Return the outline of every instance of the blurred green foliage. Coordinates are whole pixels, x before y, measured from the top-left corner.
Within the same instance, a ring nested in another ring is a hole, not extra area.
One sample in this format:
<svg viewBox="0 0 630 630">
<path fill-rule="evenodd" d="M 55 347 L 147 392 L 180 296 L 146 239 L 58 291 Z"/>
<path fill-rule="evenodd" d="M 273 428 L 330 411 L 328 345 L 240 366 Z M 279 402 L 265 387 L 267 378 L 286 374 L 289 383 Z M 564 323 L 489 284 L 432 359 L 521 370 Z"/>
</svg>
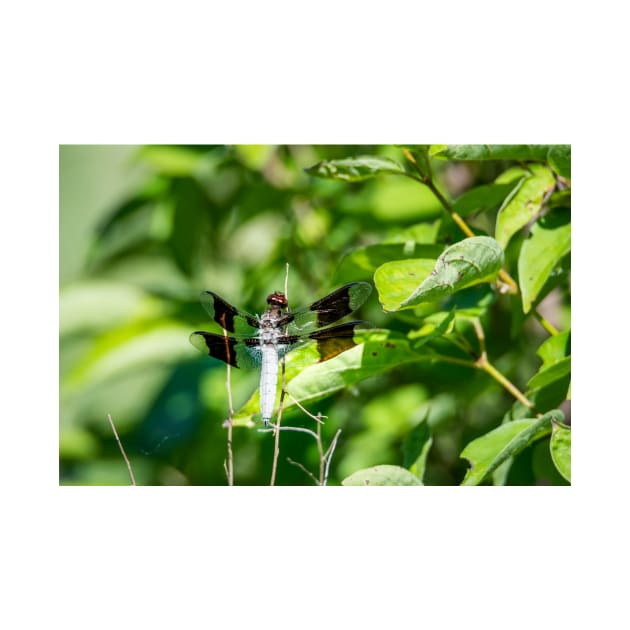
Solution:
<svg viewBox="0 0 630 630">
<path fill-rule="evenodd" d="M 225 365 L 198 354 L 187 340 L 193 329 L 208 329 L 208 319 L 198 300 L 200 290 L 211 289 L 247 312 L 262 313 L 268 293 L 284 288 L 285 262 L 290 264 L 289 295 L 292 306 L 307 304 L 347 281 L 373 280 L 376 269 L 392 261 L 437 259 L 445 247 L 464 238 L 429 187 L 395 172 L 367 173 L 363 163 L 352 177 L 333 178 L 356 156 L 373 155 L 370 169 L 404 163 L 401 146 L 75 146 L 60 146 L 60 483 L 65 484 L 129 484 L 127 471 L 106 417 L 111 414 L 140 485 L 225 484 L 227 395 Z M 329 417 L 322 430 L 325 447 L 341 427 L 328 482 L 335 485 L 360 469 L 386 464 L 421 467 L 425 484 L 460 484 L 469 465 L 460 456 L 466 445 L 508 420 L 526 417 L 508 392 L 485 374 L 460 364 L 413 360 L 370 376 L 346 389 L 307 406 Z M 489 296 L 489 288 L 472 287 L 432 309 L 422 304 L 413 311 L 383 312 L 375 292 L 361 311 L 361 318 L 410 340 L 429 336 L 436 349 L 455 317 L 443 315 L 475 308 L 485 323 L 488 356 L 523 392 L 542 364 L 535 351 L 550 335 L 522 309 L 520 296 Z M 493 234 L 498 209 L 513 189 L 509 178 L 524 176 L 508 153 L 493 161 L 490 147 L 474 161 L 466 160 L 466 149 L 436 151 L 430 162 L 441 191 L 455 201 L 477 235 Z M 251 485 L 269 484 L 274 437 L 252 428 L 234 427 L 235 483 Z M 536 442 L 493 471 L 493 483 L 567 483 L 553 465 L 550 452 Z M 546 316 L 564 331 L 570 327 L 566 237 L 547 274 L 527 296 L 529 307 L 550 293 L 556 298 Z M 312 484 L 304 471 L 288 462 L 287 457 L 315 471 L 320 463 L 316 443 L 303 433 L 283 431 L 277 484 Z M 532 383 L 532 395 L 554 407 L 565 401 L 568 382 L 542 378 Z M 236 411 L 258 387 L 257 374 L 232 370 L 231 387 Z M 566 176 L 571 163 L 564 150 L 529 150 L 523 159 L 554 156 Z M 523 236 L 514 234 L 505 252 L 506 265 L 515 274 Z M 283 418 L 283 424 L 312 427 L 310 418 L 292 407 Z M 540 223 L 527 256 L 536 259 L 536 242 L 547 245 Z M 547 362 L 547 369 L 567 358 L 564 351 Z M 410 458 L 408 446 L 416 441 L 421 449 Z M 564 213 L 571 199 L 558 201 Z M 312 169 L 324 162 L 320 176 Z M 465 325 L 461 333 L 474 341 Z"/>
</svg>

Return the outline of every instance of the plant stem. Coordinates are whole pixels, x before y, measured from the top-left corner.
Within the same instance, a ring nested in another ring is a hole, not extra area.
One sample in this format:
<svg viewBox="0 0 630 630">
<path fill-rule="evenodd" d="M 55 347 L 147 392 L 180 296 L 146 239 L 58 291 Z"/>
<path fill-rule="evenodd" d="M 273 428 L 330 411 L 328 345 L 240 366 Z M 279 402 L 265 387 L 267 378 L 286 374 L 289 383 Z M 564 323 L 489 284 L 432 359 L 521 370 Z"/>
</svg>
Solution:
<svg viewBox="0 0 630 630">
<path fill-rule="evenodd" d="M 285 361 L 283 357 L 282 362 L 282 381 L 280 401 L 278 409 L 276 424 L 274 427 L 274 433 L 275 437 L 274 442 L 274 450 L 270 485 L 274 487 L 275 483 L 279 454 L 279 448 L 280 432 L 284 398 L 286 389 L 285 378 Z"/>
<path fill-rule="evenodd" d="M 279 451 L 280 429 L 283 407 L 284 398 L 286 393 L 286 366 L 285 359 L 283 356 L 282 363 L 281 394 L 279 404 L 276 424 L 274 444 L 274 451 L 270 484 L 271 486 L 275 485 L 276 474 L 279 456 Z M 288 261 L 285 265 L 285 273 L 284 294 L 288 302 L 288 286 L 289 264 Z M 285 335 L 287 331 L 285 327 Z"/>
<path fill-rule="evenodd" d="M 129 474 L 132 486 L 137 486 L 133 472 L 131 466 L 117 432 L 113 421 L 109 413 L 107 416 L 118 445 L 128 469 Z"/>
<path fill-rule="evenodd" d="M 483 370 L 491 376 L 508 391 L 520 402 L 530 409 L 535 410 L 534 404 L 525 397 L 520 390 L 489 362 L 486 349 L 485 340 L 485 334 L 479 318 L 474 318 L 472 322 L 475 333 L 479 342 L 479 357 L 475 363 L 476 367 Z"/>
<path fill-rule="evenodd" d="M 489 362 L 486 360 L 478 362 L 478 367 L 486 372 L 491 376 L 525 406 L 531 410 L 536 411 L 534 404 L 526 398 L 518 388 L 512 383 L 498 370 Z"/>
<path fill-rule="evenodd" d="M 543 327 L 553 336 L 559 335 L 559 331 L 547 320 L 536 310 L 534 310 L 533 313 L 536 318 Z"/>
<path fill-rule="evenodd" d="M 230 486 L 234 486 L 234 476 L 233 453 L 232 443 L 233 437 L 233 428 L 232 419 L 234 414 L 231 387 L 231 367 L 229 363 L 227 363 L 226 382 L 226 387 L 228 395 L 229 415 L 227 425 L 227 446 L 228 458 L 225 467 L 228 484 Z M 224 327 L 223 331 L 227 347 L 228 341 L 228 336 L 227 331 Z"/>
</svg>

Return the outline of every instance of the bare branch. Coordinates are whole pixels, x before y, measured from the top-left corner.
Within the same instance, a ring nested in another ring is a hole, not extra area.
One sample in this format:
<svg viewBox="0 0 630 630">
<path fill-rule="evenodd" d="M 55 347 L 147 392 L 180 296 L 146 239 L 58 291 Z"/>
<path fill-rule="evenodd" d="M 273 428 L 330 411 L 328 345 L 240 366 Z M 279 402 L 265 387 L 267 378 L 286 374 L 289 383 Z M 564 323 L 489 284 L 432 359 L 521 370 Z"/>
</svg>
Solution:
<svg viewBox="0 0 630 630">
<path fill-rule="evenodd" d="M 228 395 L 229 415 L 227 421 L 227 449 L 228 453 L 227 466 L 224 462 L 228 484 L 230 486 L 234 486 L 234 476 L 233 453 L 232 447 L 233 431 L 233 427 L 232 418 L 234 413 L 231 386 L 231 367 L 229 363 L 227 363 L 226 382 L 226 387 Z M 228 343 L 228 336 L 227 331 L 224 327 L 223 330 L 224 336 L 226 340 L 226 346 Z"/>
<path fill-rule="evenodd" d="M 284 399 L 286 391 L 286 368 L 285 357 L 283 356 L 281 363 L 282 374 L 281 383 L 281 393 L 278 410 L 277 419 L 277 430 L 275 430 L 274 451 L 271 476 L 270 485 L 275 485 L 275 481 L 279 455 L 279 430 L 281 422 Z M 286 263 L 284 294 L 288 301 L 288 288 L 289 262 Z M 285 326 L 285 335 L 287 331 Z"/>
<path fill-rule="evenodd" d="M 314 415 L 310 412 L 296 399 L 287 391 L 288 396 L 303 412 L 314 420 L 323 425 L 321 418 L 325 418 L 328 416 L 324 416 L 320 413 Z"/>
<path fill-rule="evenodd" d="M 131 466 L 121 442 L 110 414 L 107 415 L 107 416 L 118 445 L 128 469 L 129 475 L 131 480 L 131 484 L 135 486 L 137 485 L 133 473 Z"/>
<path fill-rule="evenodd" d="M 330 463 L 337 443 L 338 438 L 341 432 L 341 429 L 338 429 L 329 447 L 324 456 L 324 460 L 326 461 L 324 478 L 323 482 L 324 487 L 327 483 L 329 472 Z"/>
<path fill-rule="evenodd" d="M 300 463 L 295 461 L 288 457 L 287 456 L 287 461 L 291 464 L 296 466 L 302 470 L 314 481 L 316 485 L 320 485 L 320 484 L 316 477 L 304 466 Z"/>
</svg>

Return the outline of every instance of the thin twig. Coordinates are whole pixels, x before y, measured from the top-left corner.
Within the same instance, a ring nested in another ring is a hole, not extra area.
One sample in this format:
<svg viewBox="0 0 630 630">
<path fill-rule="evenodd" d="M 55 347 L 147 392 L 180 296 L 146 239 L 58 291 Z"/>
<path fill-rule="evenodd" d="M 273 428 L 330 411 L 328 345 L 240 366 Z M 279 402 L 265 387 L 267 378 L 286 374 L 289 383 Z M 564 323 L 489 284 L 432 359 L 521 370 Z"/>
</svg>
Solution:
<svg viewBox="0 0 630 630">
<path fill-rule="evenodd" d="M 231 365 L 227 362 L 226 381 L 226 387 L 228 395 L 229 415 L 227 421 L 227 447 L 228 455 L 227 464 L 224 463 L 228 483 L 229 487 L 234 485 L 234 476 L 233 453 L 232 445 L 233 433 L 233 426 L 232 419 L 234 414 L 231 387 Z M 224 336 L 226 340 L 226 349 L 228 346 L 228 336 L 227 331 L 224 327 L 223 330 Z"/>
<path fill-rule="evenodd" d="M 275 485 L 276 474 L 279 456 L 279 443 L 280 435 L 279 431 L 282 417 L 283 405 L 286 389 L 286 365 L 285 356 L 283 356 L 281 363 L 282 376 L 281 383 L 281 392 L 277 416 L 277 425 L 278 430 L 275 431 L 274 448 L 270 486 Z M 288 286 L 289 264 L 287 261 L 285 268 L 285 279 L 284 294 L 288 301 Z M 286 326 L 284 332 L 286 335 Z"/>
<path fill-rule="evenodd" d="M 287 391 L 288 396 L 303 412 L 314 420 L 322 424 L 323 424 L 322 418 L 327 418 L 327 416 L 324 416 L 320 413 L 314 415 L 310 412 L 296 399 Z"/>
<path fill-rule="evenodd" d="M 287 460 L 290 464 L 294 465 L 302 470 L 314 481 L 316 485 L 320 485 L 320 483 L 311 471 L 310 471 L 304 466 L 300 463 L 295 461 L 288 457 L 287 456 Z"/>
<path fill-rule="evenodd" d="M 479 343 L 480 356 L 479 359 L 483 361 L 487 361 L 487 355 L 485 341 L 485 334 L 479 318 L 474 318 L 472 321 L 473 327 Z"/>
<path fill-rule="evenodd" d="M 317 424 L 317 443 L 319 454 L 320 463 L 319 468 L 319 485 L 324 485 L 324 464 L 325 466 L 324 458 L 324 454 L 322 441 L 321 436 L 321 429 L 322 425 L 321 422 Z"/>
<path fill-rule="evenodd" d="M 324 476 L 323 483 L 324 487 L 327 483 L 329 471 L 330 464 L 337 442 L 339 436 L 341 432 L 341 429 L 338 429 L 324 457 L 326 461 L 325 471 Z"/>
<path fill-rule="evenodd" d="M 107 416 L 113 432 L 125 462 L 127 466 L 132 485 L 137 486 L 130 463 L 117 432 L 113 421 L 109 413 Z"/>
<path fill-rule="evenodd" d="M 317 434 L 311 430 L 303 427 L 283 426 L 275 425 L 270 423 L 269 428 L 265 429 L 259 429 L 258 432 L 263 433 L 274 431 L 293 431 L 306 433 L 310 435 L 317 440 Z"/>
</svg>

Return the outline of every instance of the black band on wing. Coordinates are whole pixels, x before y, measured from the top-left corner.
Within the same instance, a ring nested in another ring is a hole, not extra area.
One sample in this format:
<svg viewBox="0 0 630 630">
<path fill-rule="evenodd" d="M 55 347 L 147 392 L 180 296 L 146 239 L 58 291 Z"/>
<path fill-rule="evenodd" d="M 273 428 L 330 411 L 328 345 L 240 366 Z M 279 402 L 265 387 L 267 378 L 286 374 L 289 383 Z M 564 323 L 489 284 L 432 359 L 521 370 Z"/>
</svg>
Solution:
<svg viewBox="0 0 630 630">
<path fill-rule="evenodd" d="M 238 343 L 236 339 L 203 331 L 197 331 L 190 336 L 191 343 L 200 350 L 215 358 L 219 359 L 224 362 L 234 367 L 238 367 L 236 355 L 235 346 Z"/>
<path fill-rule="evenodd" d="M 214 315 L 213 319 L 222 327 L 229 332 L 235 333 L 234 317 L 239 316 L 243 318 L 244 314 L 240 312 L 233 306 L 224 300 L 218 295 L 207 290 L 204 294 L 212 296 Z M 249 324 L 254 327 L 258 327 L 258 323 L 256 319 L 246 315 L 246 319 Z"/>
<path fill-rule="evenodd" d="M 333 323 L 357 309 L 367 297 L 371 291 L 371 287 L 366 283 L 349 283 L 310 305 L 309 309 L 317 313 L 317 326 L 324 326 Z"/>
</svg>

